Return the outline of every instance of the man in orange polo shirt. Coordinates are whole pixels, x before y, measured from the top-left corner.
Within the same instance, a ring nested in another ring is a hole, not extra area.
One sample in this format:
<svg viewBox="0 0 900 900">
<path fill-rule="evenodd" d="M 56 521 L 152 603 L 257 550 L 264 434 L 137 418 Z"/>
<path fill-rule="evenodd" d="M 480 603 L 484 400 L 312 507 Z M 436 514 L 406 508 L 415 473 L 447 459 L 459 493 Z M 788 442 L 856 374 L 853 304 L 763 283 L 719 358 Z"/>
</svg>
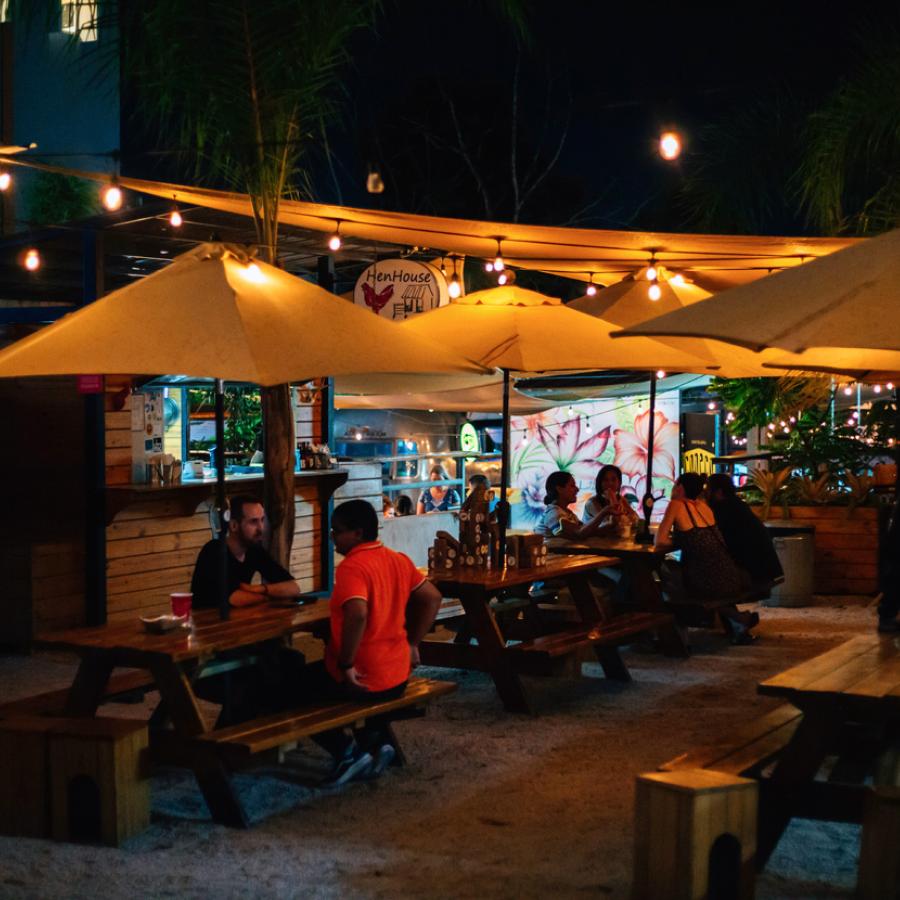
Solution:
<svg viewBox="0 0 900 900">
<path fill-rule="evenodd" d="M 336 570 L 334 590 L 330 602 L 331 632 L 324 659 L 328 677 L 324 692 L 332 696 L 363 698 L 373 701 L 395 699 L 403 694 L 412 667 L 419 662 L 418 646 L 433 623 L 442 599 L 437 589 L 421 575 L 409 558 L 378 542 L 378 518 L 375 509 L 365 500 L 352 500 L 335 507 L 332 518 L 332 535 L 335 547 L 344 558 Z M 336 764 L 328 783 L 336 786 L 361 777 L 378 777 L 396 754 L 387 727 L 387 719 L 373 716 L 356 739 L 342 728 L 319 736 L 318 742 L 332 754 Z"/>
</svg>

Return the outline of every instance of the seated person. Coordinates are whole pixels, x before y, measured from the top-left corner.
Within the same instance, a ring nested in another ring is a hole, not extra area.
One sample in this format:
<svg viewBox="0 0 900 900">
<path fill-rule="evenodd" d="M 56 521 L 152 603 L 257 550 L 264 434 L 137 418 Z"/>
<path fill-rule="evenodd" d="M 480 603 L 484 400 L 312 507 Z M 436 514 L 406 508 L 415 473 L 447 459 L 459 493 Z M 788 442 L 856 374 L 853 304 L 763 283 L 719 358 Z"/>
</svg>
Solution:
<svg viewBox="0 0 900 900">
<path fill-rule="evenodd" d="M 680 565 L 667 561 L 664 567 L 664 587 L 671 600 L 682 603 L 692 597 L 699 599 L 720 599 L 739 594 L 749 586 L 749 576 L 740 568 L 732 557 L 717 526 L 714 514 L 703 498 L 704 477 L 697 473 L 683 473 L 677 480 L 662 522 L 656 535 L 655 546 L 665 550 L 681 549 Z M 744 643 L 752 640 L 748 630 L 758 623 L 758 614 L 738 611 L 734 605 L 719 607 L 719 614 L 728 622 L 734 641 Z"/>
<path fill-rule="evenodd" d="M 900 622 L 897 618 L 900 607 L 900 497 L 894 504 L 885 540 L 885 562 L 881 579 L 882 594 L 878 609 L 878 624 L 877 629 L 879 633 L 895 633 L 900 631 Z"/>
<path fill-rule="evenodd" d="M 716 523 L 728 549 L 735 561 L 748 573 L 753 584 L 767 584 L 784 575 L 783 570 L 775 550 L 770 531 L 737 494 L 731 476 L 724 474 L 713 474 L 708 479 L 707 492 L 709 505 L 714 514 Z"/>
<path fill-rule="evenodd" d="M 452 487 L 441 487 L 436 484 L 423 491 L 417 503 L 417 515 L 440 511 L 445 511 L 460 504 L 460 497 Z M 450 480 L 442 465 L 436 464 L 430 470 L 429 477 L 432 482 L 438 482 Z"/>
<path fill-rule="evenodd" d="M 612 529 L 610 522 L 612 514 L 608 505 L 600 508 L 592 518 L 584 523 L 580 522 L 577 515 L 568 508 L 577 499 L 578 487 L 571 474 L 561 471 L 550 473 L 546 480 L 544 501 L 546 508 L 541 521 L 534 530 L 546 537 L 563 537 L 574 540 L 589 537 Z"/>
<path fill-rule="evenodd" d="M 582 520 L 587 523 L 603 510 L 607 511 L 608 520 L 604 524 L 612 524 L 617 533 L 621 532 L 625 524 L 637 525 L 639 518 L 637 514 L 622 495 L 622 471 L 614 465 L 604 465 L 598 472 L 595 482 L 595 495 L 588 500 L 583 511 Z"/>
<path fill-rule="evenodd" d="M 495 498 L 488 479 L 484 474 L 473 474 L 468 479 L 469 491 L 470 493 L 478 487 L 483 488 L 487 497 L 489 504 L 489 513 L 493 513 L 500 499 Z"/>
<path fill-rule="evenodd" d="M 230 605 L 237 607 L 263 602 L 269 597 L 297 597 L 302 593 L 290 573 L 276 562 L 263 547 L 265 528 L 265 512 L 261 502 L 253 496 L 239 495 L 230 499 L 227 513 L 226 558 L 226 589 Z M 221 545 L 219 539 L 212 539 L 202 548 L 197 559 L 191 583 L 194 608 L 219 608 L 219 598 L 216 593 L 221 562 Z M 254 585 L 251 581 L 257 573 L 262 577 L 262 583 Z"/>
<path fill-rule="evenodd" d="M 249 656 L 257 657 L 257 664 L 197 681 L 196 692 L 201 698 L 223 705 L 216 726 L 225 727 L 254 717 L 267 709 L 276 708 L 284 703 L 284 683 L 299 676 L 305 662 L 303 654 L 282 646 L 280 641 L 268 641 L 220 654 L 221 658 L 239 659 Z M 265 529 L 265 513 L 259 499 L 248 495 L 231 497 L 227 517 L 225 589 L 231 606 L 239 607 L 261 603 L 272 597 L 297 598 L 302 593 L 290 573 L 276 562 L 262 546 Z M 203 546 L 197 560 L 191 583 L 194 608 L 218 608 L 222 560 L 220 539 L 213 539 Z M 251 580 L 259 573 L 263 583 L 253 585 Z"/>
<path fill-rule="evenodd" d="M 407 516 L 413 514 L 413 507 L 411 499 L 408 496 L 401 494 L 397 500 L 395 511 L 395 516 Z"/>
<path fill-rule="evenodd" d="M 387 494 L 382 494 L 382 513 L 385 518 L 394 517 L 395 513 L 395 509 L 394 504 Z"/>
<path fill-rule="evenodd" d="M 366 501 L 358 499 L 342 503 L 333 510 L 332 531 L 335 548 L 344 558 L 337 568 L 330 604 L 331 616 L 330 636 L 323 665 L 313 689 L 320 697 L 385 701 L 403 695 L 412 667 L 419 663 L 418 645 L 432 625 L 441 603 L 441 593 L 419 572 L 409 558 L 379 543 L 376 510 Z M 356 736 L 341 728 L 316 736 L 315 740 L 333 755 L 336 764 L 328 783 L 333 786 L 361 777 L 378 777 L 392 760 L 395 753 L 384 717 L 373 717 Z"/>
</svg>

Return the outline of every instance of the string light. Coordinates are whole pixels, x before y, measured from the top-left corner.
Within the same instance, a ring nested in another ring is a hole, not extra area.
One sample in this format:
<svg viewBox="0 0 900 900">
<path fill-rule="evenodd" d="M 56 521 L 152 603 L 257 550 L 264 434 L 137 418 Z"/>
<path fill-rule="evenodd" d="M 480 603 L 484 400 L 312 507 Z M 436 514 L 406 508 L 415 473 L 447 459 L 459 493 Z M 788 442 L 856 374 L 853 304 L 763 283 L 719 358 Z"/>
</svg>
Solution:
<svg viewBox="0 0 900 900">
<path fill-rule="evenodd" d="M 168 219 L 170 225 L 175 228 L 180 228 L 184 222 L 176 201 L 173 206 Z M 175 198 L 173 195 L 173 201 Z"/>
<path fill-rule="evenodd" d="M 591 296 L 595 296 L 597 292 L 597 288 L 593 281 L 593 274 L 592 271 L 589 275 L 589 283 L 586 289 L 586 295 Z"/>
<path fill-rule="evenodd" d="M 650 286 L 648 290 L 648 296 L 651 301 L 658 301 L 661 297 L 661 290 L 660 285 L 654 282 Z"/>
<path fill-rule="evenodd" d="M 24 265 L 26 269 L 31 272 L 37 271 L 40 267 L 42 261 L 39 252 L 36 248 L 31 248 L 26 251 L 24 258 Z"/>
<path fill-rule="evenodd" d="M 567 409 L 567 414 L 569 417 L 573 417 L 575 412 L 573 406 L 569 405 Z"/>
<path fill-rule="evenodd" d="M 715 411 L 717 407 L 716 402 L 712 401 L 708 403 L 707 408 L 710 411 Z"/>
<path fill-rule="evenodd" d="M 892 382 L 887 382 L 886 384 L 886 388 L 890 391 L 894 390 L 894 383 Z"/>
<path fill-rule="evenodd" d="M 494 263 L 490 261 L 485 261 L 484 268 L 486 272 L 490 273 L 494 271 Z"/>
<path fill-rule="evenodd" d="M 339 231 L 341 222 L 337 219 L 335 232 L 328 238 L 328 248 L 333 252 L 340 250 L 342 246 L 342 240 Z"/>
<path fill-rule="evenodd" d="M 679 157 L 682 151 L 682 141 L 680 135 L 674 131 L 666 131 L 661 134 L 659 138 L 659 153 L 662 158 L 667 161 L 674 161 Z"/>
<path fill-rule="evenodd" d="M 501 238 L 496 238 L 497 244 L 497 253 L 493 263 L 493 267 L 494 271 L 501 272 L 505 267 L 505 263 L 502 255 L 501 246 Z"/>
<path fill-rule="evenodd" d="M 656 375 L 657 379 L 662 379 L 666 377 L 666 371 L 662 369 L 658 370 L 657 369 Z"/>
<path fill-rule="evenodd" d="M 685 284 L 685 280 L 682 274 L 679 273 L 672 276 L 669 280 L 671 285 L 682 286 Z"/>
<path fill-rule="evenodd" d="M 456 261 L 456 257 L 452 257 L 453 266 L 453 270 L 448 287 L 448 294 L 451 299 L 456 299 L 460 297 L 461 293 L 461 286 L 459 276 L 457 272 Z"/>
<path fill-rule="evenodd" d="M 879 384 L 875 384 L 873 389 L 875 394 L 881 393 L 883 387 Z"/>
<path fill-rule="evenodd" d="M 848 384 L 843 389 L 843 393 L 849 397 L 852 393 L 852 386 Z"/>
<path fill-rule="evenodd" d="M 114 179 L 110 184 L 105 186 L 101 191 L 101 200 L 104 207 L 109 211 L 113 212 L 121 208 L 123 200 L 123 192 Z"/>
<path fill-rule="evenodd" d="M 507 284 L 510 280 L 507 272 L 502 270 L 498 277 L 498 285 L 502 286 Z"/>
<path fill-rule="evenodd" d="M 10 173 L 6 171 L 0 171 L 0 192 L 4 192 L 8 190 L 11 185 L 12 181 L 12 177 Z"/>
<path fill-rule="evenodd" d="M 585 417 L 584 422 L 584 428 L 587 433 L 592 433 L 592 427 L 589 418 Z"/>
</svg>

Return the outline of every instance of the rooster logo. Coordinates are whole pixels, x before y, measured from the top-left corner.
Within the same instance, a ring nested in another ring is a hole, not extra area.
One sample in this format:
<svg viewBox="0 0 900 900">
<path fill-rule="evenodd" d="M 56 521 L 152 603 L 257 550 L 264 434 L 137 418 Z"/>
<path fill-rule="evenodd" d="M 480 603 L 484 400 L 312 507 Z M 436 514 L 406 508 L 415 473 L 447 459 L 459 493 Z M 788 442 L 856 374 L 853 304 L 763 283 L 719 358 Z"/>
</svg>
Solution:
<svg viewBox="0 0 900 900">
<path fill-rule="evenodd" d="M 394 284 L 387 285 L 382 291 L 378 292 L 368 283 L 363 283 L 362 288 L 365 302 L 377 315 L 392 297 L 394 290 Z"/>
</svg>

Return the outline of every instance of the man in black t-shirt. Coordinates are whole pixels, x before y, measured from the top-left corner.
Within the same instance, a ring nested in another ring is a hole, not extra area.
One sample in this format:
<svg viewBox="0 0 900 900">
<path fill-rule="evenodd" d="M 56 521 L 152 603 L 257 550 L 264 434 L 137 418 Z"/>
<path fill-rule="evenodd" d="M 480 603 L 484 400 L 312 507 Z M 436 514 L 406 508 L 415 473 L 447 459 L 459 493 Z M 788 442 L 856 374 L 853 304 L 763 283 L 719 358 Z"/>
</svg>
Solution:
<svg viewBox="0 0 900 900">
<path fill-rule="evenodd" d="M 240 495 L 231 498 L 227 514 L 226 556 L 227 562 L 226 588 L 230 604 L 237 607 L 263 602 L 270 597 L 286 598 L 300 596 L 300 590 L 290 573 L 275 561 L 262 546 L 265 526 L 265 514 L 261 501 L 251 496 Z M 216 592 L 217 578 L 221 557 L 219 540 L 215 539 L 208 542 L 201 550 L 196 563 L 191 584 L 194 608 L 216 608 L 220 605 Z M 256 574 L 261 575 L 262 583 L 254 585 L 252 581 Z"/>
</svg>

